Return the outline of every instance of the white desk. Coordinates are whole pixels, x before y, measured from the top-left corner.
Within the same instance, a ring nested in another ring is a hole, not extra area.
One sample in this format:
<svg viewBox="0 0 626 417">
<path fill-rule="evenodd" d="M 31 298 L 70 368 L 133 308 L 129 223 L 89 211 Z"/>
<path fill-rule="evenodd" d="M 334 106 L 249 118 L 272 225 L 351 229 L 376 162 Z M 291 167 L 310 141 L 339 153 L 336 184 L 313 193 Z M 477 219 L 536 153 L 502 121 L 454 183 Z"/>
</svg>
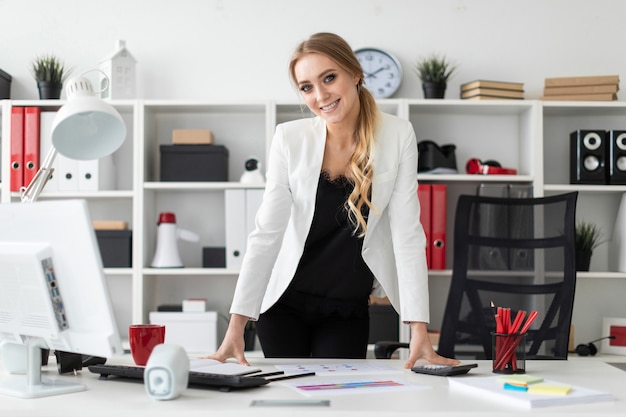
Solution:
<svg viewBox="0 0 626 417">
<path fill-rule="evenodd" d="M 451 416 L 525 416 L 530 413 L 554 416 L 626 416 L 626 372 L 600 361 L 587 358 L 579 358 L 566 361 L 527 361 L 527 372 L 536 375 L 574 385 L 613 392 L 615 401 L 589 404 L 532 409 L 524 409 L 448 390 L 447 378 L 416 374 L 405 371 L 417 384 L 430 386 L 426 390 L 330 396 L 330 407 L 250 407 L 251 400 L 268 399 L 305 399 L 309 398 L 277 382 L 262 387 L 239 391 L 225 392 L 209 389 L 187 389 L 182 397 L 169 401 L 155 401 L 148 397 L 142 384 L 134 382 L 115 380 L 101 381 L 97 376 L 84 369 L 78 376 L 64 376 L 60 378 L 78 381 L 86 385 L 87 391 L 59 396 L 34 399 L 19 399 L 1 396 L 0 401 L 0 415 L 10 417 L 28 416 L 65 417 L 108 417 L 211 416 L 228 417 L 252 416 L 256 417 L 309 416 L 369 416 L 386 417 L 415 415 L 444 417 Z M 306 363 L 306 360 L 268 360 L 261 358 L 250 358 L 252 363 L 266 370 L 274 369 L 274 364 L 285 363 Z M 471 375 L 492 375 L 490 361 L 478 361 L 479 367 L 471 371 Z M 44 376 L 59 377 L 54 363 L 45 368 Z M 311 363 L 360 363 L 355 360 L 333 361 L 312 360 Z M 374 361 L 402 368 L 402 360 Z M 108 363 L 129 363 L 127 358 L 119 358 Z M 2 370 L 1 378 L 7 378 L 6 372 Z"/>
</svg>

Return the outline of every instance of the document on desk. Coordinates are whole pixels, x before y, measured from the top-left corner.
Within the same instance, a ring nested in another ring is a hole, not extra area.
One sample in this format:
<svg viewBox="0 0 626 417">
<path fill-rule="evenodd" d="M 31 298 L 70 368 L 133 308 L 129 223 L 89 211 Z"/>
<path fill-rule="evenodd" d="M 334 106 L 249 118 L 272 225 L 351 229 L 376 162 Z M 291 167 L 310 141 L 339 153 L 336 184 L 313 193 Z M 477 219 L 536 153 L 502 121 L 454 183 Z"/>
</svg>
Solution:
<svg viewBox="0 0 626 417">
<path fill-rule="evenodd" d="M 595 390 L 548 380 L 544 380 L 535 384 L 529 384 L 528 391 L 505 389 L 501 377 L 495 376 L 486 377 L 478 376 L 476 377 L 448 378 L 450 389 L 461 391 L 489 400 L 504 402 L 511 405 L 529 408 L 533 408 L 597 402 L 613 400 L 613 395 L 609 392 Z M 569 389 L 557 390 L 561 386 Z"/>
<path fill-rule="evenodd" d="M 381 375 L 374 376 L 360 375 L 362 376 L 324 377 L 318 377 L 304 381 L 284 381 L 282 383 L 302 394 L 309 397 L 322 396 L 326 397 L 330 396 L 360 394 L 371 394 L 388 392 L 393 391 L 401 391 L 420 390 L 432 388 L 429 386 L 416 384 L 404 375 L 388 376 Z"/>
<path fill-rule="evenodd" d="M 309 372 L 314 372 L 318 376 L 337 376 L 360 375 L 400 374 L 402 374 L 403 370 L 394 368 L 384 364 L 358 363 L 320 363 L 318 364 L 310 364 L 276 365 L 278 369 L 282 370 L 287 374 Z"/>
<path fill-rule="evenodd" d="M 190 359 L 190 371 L 232 376 L 238 376 L 252 374 L 261 371 L 260 368 L 229 362 L 223 363 L 216 360 L 198 358 L 196 359 Z"/>
</svg>

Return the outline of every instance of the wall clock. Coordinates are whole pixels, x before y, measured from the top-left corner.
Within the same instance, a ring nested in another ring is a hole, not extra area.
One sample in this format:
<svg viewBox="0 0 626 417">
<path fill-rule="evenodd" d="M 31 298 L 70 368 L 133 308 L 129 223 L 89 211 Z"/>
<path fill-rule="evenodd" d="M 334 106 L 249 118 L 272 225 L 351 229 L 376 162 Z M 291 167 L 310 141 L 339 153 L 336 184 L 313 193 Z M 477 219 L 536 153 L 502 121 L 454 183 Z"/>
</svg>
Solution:
<svg viewBox="0 0 626 417">
<path fill-rule="evenodd" d="M 362 67 L 365 77 L 365 87 L 372 93 L 375 98 L 387 98 L 392 96 L 399 88 L 402 81 L 402 70 L 400 62 L 391 54 L 383 50 L 376 48 L 362 48 L 354 51 Z"/>
</svg>

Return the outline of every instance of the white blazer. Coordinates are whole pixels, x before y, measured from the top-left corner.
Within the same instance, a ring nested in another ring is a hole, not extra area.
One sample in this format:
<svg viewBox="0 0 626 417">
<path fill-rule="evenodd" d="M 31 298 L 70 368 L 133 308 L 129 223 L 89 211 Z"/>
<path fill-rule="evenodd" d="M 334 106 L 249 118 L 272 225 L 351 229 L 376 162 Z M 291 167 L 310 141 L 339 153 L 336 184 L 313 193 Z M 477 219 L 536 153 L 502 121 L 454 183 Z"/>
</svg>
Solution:
<svg viewBox="0 0 626 417">
<path fill-rule="evenodd" d="M 255 319 L 275 303 L 290 284 L 302 254 L 314 214 L 317 188 L 321 170 L 326 137 L 326 125 L 323 119 L 316 117 L 277 125 L 270 151 L 264 196 L 256 217 L 256 227 L 249 237 L 230 312 L 243 315 Z M 373 294 L 377 296 L 387 295 L 402 321 L 429 321 L 428 277 L 425 253 L 426 239 L 419 219 L 420 209 L 417 194 L 417 147 L 415 133 L 410 122 L 381 112 L 373 156 L 372 202 L 375 209 L 370 210 L 362 252 L 363 258 L 375 276 Z"/>
</svg>

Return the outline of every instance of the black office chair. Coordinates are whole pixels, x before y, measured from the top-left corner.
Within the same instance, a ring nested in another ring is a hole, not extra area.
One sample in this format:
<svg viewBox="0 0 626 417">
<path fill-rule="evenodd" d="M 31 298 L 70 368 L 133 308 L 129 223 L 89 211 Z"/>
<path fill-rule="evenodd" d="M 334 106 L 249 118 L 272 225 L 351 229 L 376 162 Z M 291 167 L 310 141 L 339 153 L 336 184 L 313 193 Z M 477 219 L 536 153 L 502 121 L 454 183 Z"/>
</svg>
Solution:
<svg viewBox="0 0 626 417">
<path fill-rule="evenodd" d="M 492 359 L 491 333 L 496 329 L 491 302 L 498 306 L 511 308 L 513 315 L 519 310 L 539 310 L 537 322 L 527 334 L 528 347 L 527 358 L 550 358 L 567 359 L 576 278 L 575 265 L 575 220 L 577 192 L 539 198 L 500 198 L 464 195 L 459 198 L 455 218 L 453 274 L 441 330 L 438 351 L 443 356 L 456 357 L 458 348 L 474 345 L 481 347 L 484 358 Z"/>
<path fill-rule="evenodd" d="M 576 279 L 574 238 L 577 192 L 540 198 L 501 198 L 465 195 L 460 196 L 457 204 L 454 227 L 454 255 L 453 272 L 439 340 L 438 353 L 447 357 L 470 357 L 492 359 L 491 333 L 496 329 L 491 302 L 499 306 L 511 308 L 513 317 L 517 310 L 539 310 L 539 316 L 527 335 L 528 347 L 527 358 L 567 359 L 570 328 Z M 408 345 L 395 342 L 381 342 L 375 345 L 375 357 L 388 359 L 397 348 Z"/>
</svg>

